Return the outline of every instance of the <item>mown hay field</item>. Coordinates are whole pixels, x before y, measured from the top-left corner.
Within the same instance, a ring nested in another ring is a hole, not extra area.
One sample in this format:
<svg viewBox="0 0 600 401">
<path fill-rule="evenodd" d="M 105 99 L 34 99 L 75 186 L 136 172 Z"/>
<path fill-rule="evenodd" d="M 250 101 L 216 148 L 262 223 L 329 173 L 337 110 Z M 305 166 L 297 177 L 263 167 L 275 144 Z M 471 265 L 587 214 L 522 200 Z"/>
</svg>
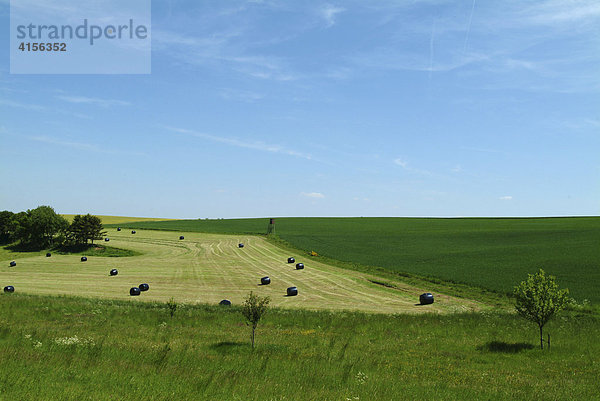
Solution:
<svg viewBox="0 0 600 401">
<path fill-rule="evenodd" d="M 417 288 L 398 282 L 391 288 L 374 283 L 379 281 L 377 277 L 364 273 L 334 267 L 302 254 L 291 255 L 262 237 L 249 235 L 244 236 L 145 230 L 139 230 L 133 235 L 130 230 L 119 231 L 109 228 L 110 246 L 132 250 L 142 255 L 127 257 L 109 257 L 89 256 L 86 262 L 79 261 L 86 254 L 68 255 L 53 254 L 49 259 L 42 254 L 24 254 L 15 267 L 9 267 L 9 260 L 0 260 L 0 286 L 13 285 L 17 291 L 29 294 L 68 295 L 115 299 L 129 299 L 129 289 L 142 283 L 149 284 L 150 290 L 135 298 L 134 301 L 167 301 L 172 297 L 179 302 L 216 304 L 225 298 L 238 305 L 250 291 L 272 298 L 272 305 L 287 308 L 342 310 L 356 310 L 387 313 L 449 312 L 476 310 L 487 307 L 480 303 L 436 293 L 436 303 L 425 306 L 417 305 L 420 294 L 428 288 Z M 294 264 L 287 263 L 288 256 L 295 256 L 297 262 L 303 262 L 306 267 L 297 271 Z M 286 287 L 298 286 L 299 296 L 286 297 Z M 269 285 L 260 285 L 260 278 L 268 275 L 273 282 Z M 110 269 L 118 269 L 119 275 L 109 276 Z M 245 248 L 237 248 L 240 242 L 245 244 Z"/>
</svg>

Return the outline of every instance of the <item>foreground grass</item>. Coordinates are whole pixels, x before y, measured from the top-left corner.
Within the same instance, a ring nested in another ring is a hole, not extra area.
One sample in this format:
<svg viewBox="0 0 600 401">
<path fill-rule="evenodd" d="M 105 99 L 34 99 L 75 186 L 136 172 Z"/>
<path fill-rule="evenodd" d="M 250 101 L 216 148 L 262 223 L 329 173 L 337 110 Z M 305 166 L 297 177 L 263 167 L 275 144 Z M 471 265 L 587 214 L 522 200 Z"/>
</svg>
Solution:
<svg viewBox="0 0 600 401">
<path fill-rule="evenodd" d="M 481 399 L 597 399 L 599 387 L 597 379 L 600 374 L 600 319 L 594 314 L 565 315 L 548 324 L 553 343 L 551 350 L 536 349 L 536 328 L 512 314 L 388 315 L 272 310 L 259 327 L 256 351 L 252 352 L 249 343 L 249 331 L 238 309 L 206 306 L 180 306 L 171 320 L 166 305 L 76 298 L 0 294 L 0 399 L 108 400 L 177 399 L 261 400 L 379 400 L 430 398 L 450 400 Z"/>
<path fill-rule="evenodd" d="M 556 277 L 561 286 L 569 288 L 573 297 L 580 301 L 587 299 L 595 303 L 600 302 L 600 292 L 596 291 L 600 283 L 600 217 L 580 217 L 576 218 L 530 218 L 508 219 L 472 218 L 460 219 L 394 218 L 276 218 L 276 234 L 293 246 L 306 251 L 313 250 L 326 257 L 364 267 L 381 267 L 392 273 L 406 273 L 476 286 L 504 293 L 509 292 L 530 273 L 542 268 Z M 188 220 L 132 223 L 127 227 L 154 229 L 230 233 L 265 233 L 269 219 L 233 219 L 229 220 Z"/>
</svg>

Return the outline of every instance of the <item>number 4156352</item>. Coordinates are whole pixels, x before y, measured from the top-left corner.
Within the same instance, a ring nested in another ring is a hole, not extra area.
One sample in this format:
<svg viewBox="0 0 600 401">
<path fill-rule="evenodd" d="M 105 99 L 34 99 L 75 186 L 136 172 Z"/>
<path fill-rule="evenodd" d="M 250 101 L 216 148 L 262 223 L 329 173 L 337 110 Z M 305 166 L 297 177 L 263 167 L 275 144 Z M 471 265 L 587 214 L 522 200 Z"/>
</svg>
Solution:
<svg viewBox="0 0 600 401">
<path fill-rule="evenodd" d="M 57 51 L 66 52 L 66 43 L 37 43 L 23 42 L 19 45 L 18 49 L 22 51 L 31 51 L 35 52 L 40 51 L 40 52 L 49 51 Z"/>
</svg>

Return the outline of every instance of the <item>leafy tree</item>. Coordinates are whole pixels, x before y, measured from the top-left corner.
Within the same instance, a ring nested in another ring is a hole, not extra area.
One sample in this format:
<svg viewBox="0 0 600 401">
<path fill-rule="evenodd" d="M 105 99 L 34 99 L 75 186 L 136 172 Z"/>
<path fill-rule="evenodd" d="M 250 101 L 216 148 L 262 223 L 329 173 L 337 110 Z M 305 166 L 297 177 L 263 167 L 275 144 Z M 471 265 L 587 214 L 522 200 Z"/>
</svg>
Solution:
<svg viewBox="0 0 600 401">
<path fill-rule="evenodd" d="M 14 230 L 14 238 L 29 246 L 41 249 L 53 244 L 56 235 L 65 230 L 68 226 L 68 222 L 61 216 L 57 214 L 51 206 L 39 206 L 38 208 L 19 213 L 13 216 L 11 231 Z"/>
<path fill-rule="evenodd" d="M 261 297 L 254 294 L 251 292 L 245 299 L 242 308 L 242 313 L 252 327 L 252 332 L 251 337 L 252 347 L 254 350 L 255 344 L 255 333 L 258 323 L 267 311 L 270 301 L 270 297 Z"/>
<path fill-rule="evenodd" d="M 69 235 L 69 239 L 76 244 L 87 244 L 89 239 L 93 245 L 94 240 L 102 239 L 106 232 L 107 231 L 103 231 L 103 226 L 99 217 L 88 214 L 86 215 L 76 215 L 68 229 Z"/>
<path fill-rule="evenodd" d="M 6 211 L 0 211 L 0 243 L 6 243 L 10 242 L 12 234 L 14 234 L 14 213 L 10 211 L 4 210 Z"/>
<path fill-rule="evenodd" d="M 547 275 L 541 268 L 538 273 L 533 274 L 529 274 L 527 279 L 514 288 L 514 294 L 516 298 L 516 303 L 515 307 L 518 314 L 538 325 L 540 334 L 540 344 L 542 350 L 543 348 L 543 327 L 553 316 L 565 307 L 568 302 L 568 289 L 560 290 L 555 281 L 555 276 Z"/>
</svg>

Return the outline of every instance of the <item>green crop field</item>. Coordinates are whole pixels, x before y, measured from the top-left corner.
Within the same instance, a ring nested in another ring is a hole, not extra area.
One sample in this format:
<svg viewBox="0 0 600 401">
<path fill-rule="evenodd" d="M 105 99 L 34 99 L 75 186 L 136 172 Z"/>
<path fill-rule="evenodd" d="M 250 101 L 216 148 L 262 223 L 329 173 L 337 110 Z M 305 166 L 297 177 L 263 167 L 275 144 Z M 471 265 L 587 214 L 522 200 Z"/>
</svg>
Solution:
<svg viewBox="0 0 600 401">
<path fill-rule="evenodd" d="M 134 234 L 127 230 L 120 231 L 109 229 L 110 244 L 115 247 L 135 251 L 138 256 L 112 258 L 89 255 L 87 263 L 79 261 L 82 254 L 72 255 L 53 254 L 49 259 L 40 253 L 22 254 L 20 259 L 12 253 L 10 259 L 0 260 L 0 286 L 12 285 L 20 292 L 32 294 L 56 294 L 117 299 L 129 299 L 129 288 L 147 282 L 151 289 L 134 301 L 167 300 L 172 297 L 181 302 L 215 304 L 227 298 L 237 305 L 251 291 L 270 296 L 275 307 L 341 310 L 347 309 L 389 313 L 401 312 L 416 313 L 429 311 L 446 312 L 485 309 L 484 304 L 436 293 L 437 302 L 427 306 L 416 306 L 419 294 L 427 290 L 396 282 L 392 288 L 373 283 L 381 281 L 376 277 L 365 273 L 340 269 L 301 254 L 292 254 L 270 243 L 263 237 L 141 230 Z M 305 263 L 305 270 L 296 270 L 295 265 L 286 263 L 288 256 L 295 256 L 298 262 Z M 297 286 L 300 294 L 295 297 L 286 297 L 286 287 Z M 258 285 L 262 276 L 269 276 L 273 283 L 265 287 Z M 115 267 L 120 273 L 112 277 L 107 273 Z M 18 266 L 9 268 L 9 261 L 15 259 Z M 238 248 L 238 242 L 244 242 L 245 248 Z M 184 234 L 185 240 L 179 240 L 179 234 Z"/>
<path fill-rule="evenodd" d="M 477 286 L 501 292 L 509 292 L 530 273 L 542 268 L 556 276 L 560 285 L 569 288 L 571 296 L 581 302 L 586 299 L 594 303 L 600 302 L 600 225 L 600 217 L 579 217 L 575 218 L 535 218 L 501 219 L 479 218 L 451 219 L 407 218 L 276 218 L 276 234 L 295 247 L 308 251 L 313 250 L 326 257 L 349 263 L 382 268 L 392 272 L 407 273 Z M 179 230 L 218 233 L 265 233 L 269 219 L 233 219 L 229 220 L 189 220 L 131 223 L 128 227 L 168 230 Z"/>
<path fill-rule="evenodd" d="M 598 400 L 600 368 L 600 322 L 597 316 L 580 313 L 566 313 L 548 324 L 546 331 L 552 335 L 552 349 L 540 351 L 536 346 L 537 327 L 514 315 L 492 312 L 448 314 L 393 315 L 275 309 L 267 313 L 258 328 L 256 351 L 252 352 L 249 341 L 249 331 L 239 310 L 235 307 L 180 305 L 172 319 L 165 304 L 64 297 L 15 295 L 0 294 L 0 399 L 11 400 L 254 400 L 426 400 Z"/>
</svg>

